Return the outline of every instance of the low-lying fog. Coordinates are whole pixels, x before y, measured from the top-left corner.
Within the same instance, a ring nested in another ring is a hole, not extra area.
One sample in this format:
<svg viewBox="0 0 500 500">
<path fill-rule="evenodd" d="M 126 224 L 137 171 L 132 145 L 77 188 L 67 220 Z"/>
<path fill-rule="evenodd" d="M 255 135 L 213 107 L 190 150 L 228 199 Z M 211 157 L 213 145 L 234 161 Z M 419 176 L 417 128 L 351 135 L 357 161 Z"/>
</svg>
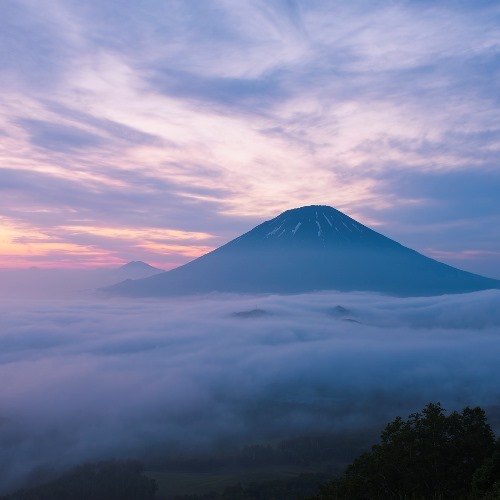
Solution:
<svg viewBox="0 0 500 500">
<path fill-rule="evenodd" d="M 210 449 L 213 444 L 227 441 L 245 443 L 308 433 L 361 428 L 421 409 L 429 401 L 439 401 L 449 410 L 477 404 L 490 409 L 500 404 L 500 291 L 487 291 L 465 295 L 402 299 L 363 293 L 342 294 L 334 292 L 289 296 L 213 296 L 172 300 L 74 300 L 17 302 L 5 300 L 0 307 L 0 372 L 1 382 L 0 431 L 0 491 L 18 486 L 38 467 L 63 467 L 109 457 L 147 456 L 150 450 L 183 451 Z"/>
</svg>

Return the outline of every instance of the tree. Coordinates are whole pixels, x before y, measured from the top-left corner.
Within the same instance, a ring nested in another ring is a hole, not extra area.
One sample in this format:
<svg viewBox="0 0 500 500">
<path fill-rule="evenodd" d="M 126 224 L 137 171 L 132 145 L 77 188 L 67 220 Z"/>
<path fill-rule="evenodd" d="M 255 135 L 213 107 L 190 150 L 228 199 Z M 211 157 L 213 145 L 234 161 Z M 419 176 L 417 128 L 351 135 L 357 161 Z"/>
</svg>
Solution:
<svg viewBox="0 0 500 500">
<path fill-rule="evenodd" d="M 473 494 L 478 498 L 483 498 L 486 500 L 500 500 L 500 439 L 496 442 L 494 451 L 491 457 L 485 461 L 483 465 L 475 471 L 472 481 L 472 486 Z"/>
<path fill-rule="evenodd" d="M 419 413 L 411 414 L 405 422 L 400 416 L 387 425 L 381 436 L 381 442 L 355 460 L 340 478 L 322 487 L 319 498 L 349 499 L 432 498 L 459 498 L 467 494 L 470 489 L 473 474 L 494 451 L 494 436 L 482 408 L 466 408 L 460 413 L 454 412 L 447 417 L 440 403 L 430 403 Z"/>
</svg>

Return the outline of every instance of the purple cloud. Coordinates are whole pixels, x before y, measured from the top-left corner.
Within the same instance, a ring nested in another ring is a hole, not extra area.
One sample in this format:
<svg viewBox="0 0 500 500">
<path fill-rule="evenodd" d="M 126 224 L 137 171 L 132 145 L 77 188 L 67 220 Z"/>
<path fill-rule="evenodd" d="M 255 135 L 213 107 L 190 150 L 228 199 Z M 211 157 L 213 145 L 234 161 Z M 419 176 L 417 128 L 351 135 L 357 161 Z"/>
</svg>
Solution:
<svg viewBox="0 0 500 500">
<path fill-rule="evenodd" d="M 75 2 L 48 2 L 42 11 L 29 1 L 20 4 L 9 0 L 2 6 L 1 31 L 2 98 L 0 102 L 0 129 L 4 131 L 0 160 L 2 167 L 48 175 L 54 187 L 71 178 L 69 193 L 76 195 L 66 208 L 92 219 L 97 211 L 135 227 L 150 218 L 152 227 L 187 229 L 202 225 L 222 243 L 286 209 L 307 204 L 326 202 L 370 224 L 370 220 L 389 229 L 390 235 L 421 250 L 436 248 L 443 255 L 470 255 L 466 267 L 497 276 L 496 235 L 487 221 L 495 221 L 500 207 L 490 188 L 498 159 L 498 93 L 494 75 L 498 72 L 498 5 L 493 1 L 461 3 L 361 2 L 337 6 L 326 2 L 240 2 L 235 6 L 219 1 L 196 6 L 183 2 Z M 38 231 L 40 214 L 62 227 L 64 217 L 47 195 L 56 191 L 43 182 L 41 189 L 10 194 L 6 217 L 18 212 L 19 219 Z M 470 202 L 469 223 L 463 224 L 462 210 L 451 190 L 429 186 L 442 181 Z M 432 210 L 421 207 L 426 203 L 461 226 L 458 232 L 432 218 Z M 423 235 L 420 220 L 425 214 L 429 234 Z M 404 179 L 420 179 L 411 190 Z M 422 203 L 409 204 L 411 195 Z"/>
</svg>

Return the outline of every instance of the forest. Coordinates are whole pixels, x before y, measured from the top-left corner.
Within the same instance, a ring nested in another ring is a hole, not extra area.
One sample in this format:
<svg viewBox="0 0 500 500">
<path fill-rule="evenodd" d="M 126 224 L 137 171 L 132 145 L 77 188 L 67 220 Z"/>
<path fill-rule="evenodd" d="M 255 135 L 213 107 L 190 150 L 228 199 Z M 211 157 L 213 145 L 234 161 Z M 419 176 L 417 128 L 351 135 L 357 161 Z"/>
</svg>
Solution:
<svg viewBox="0 0 500 500">
<path fill-rule="evenodd" d="M 398 416 L 386 425 L 380 436 L 379 442 L 353 460 L 340 474 L 331 474 L 341 461 L 346 444 L 331 437 L 305 437 L 287 440 L 276 445 L 247 446 L 231 459 L 241 469 L 263 464 L 269 467 L 285 463 L 292 464 L 307 471 L 285 479 L 265 480 L 234 484 L 216 491 L 184 495 L 164 494 L 151 473 L 138 462 L 131 460 L 115 460 L 79 466 L 48 482 L 1 497 L 1 500 L 139 500 L 157 499 L 194 500 L 288 500 L 296 499 L 323 500 L 331 499 L 346 500 L 384 499 L 433 500 L 496 500 L 500 499 L 500 440 L 496 439 L 483 409 L 466 407 L 461 412 L 453 411 L 448 415 L 439 403 L 430 403 L 419 412 L 411 414 L 406 420 Z M 192 471 L 207 468 L 203 461 L 185 463 Z M 227 465 L 228 457 L 221 457 L 212 464 L 214 469 Z M 173 470 L 166 461 L 161 468 Z"/>
</svg>

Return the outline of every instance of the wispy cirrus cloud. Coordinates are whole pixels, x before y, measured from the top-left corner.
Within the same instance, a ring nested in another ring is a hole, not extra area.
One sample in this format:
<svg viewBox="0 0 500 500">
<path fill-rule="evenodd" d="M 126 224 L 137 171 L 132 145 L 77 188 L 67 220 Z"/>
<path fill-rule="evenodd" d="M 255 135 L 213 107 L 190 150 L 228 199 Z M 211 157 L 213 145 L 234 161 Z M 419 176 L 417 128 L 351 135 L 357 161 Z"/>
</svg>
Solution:
<svg viewBox="0 0 500 500">
<path fill-rule="evenodd" d="M 86 131 L 77 127 L 38 120 L 28 119 L 24 119 L 18 124 L 27 131 L 30 137 L 30 142 L 33 146 L 43 148 L 52 151 L 70 152 L 76 149 L 84 150 L 88 148 L 97 148 L 103 145 L 101 138 L 97 135 Z"/>
</svg>

